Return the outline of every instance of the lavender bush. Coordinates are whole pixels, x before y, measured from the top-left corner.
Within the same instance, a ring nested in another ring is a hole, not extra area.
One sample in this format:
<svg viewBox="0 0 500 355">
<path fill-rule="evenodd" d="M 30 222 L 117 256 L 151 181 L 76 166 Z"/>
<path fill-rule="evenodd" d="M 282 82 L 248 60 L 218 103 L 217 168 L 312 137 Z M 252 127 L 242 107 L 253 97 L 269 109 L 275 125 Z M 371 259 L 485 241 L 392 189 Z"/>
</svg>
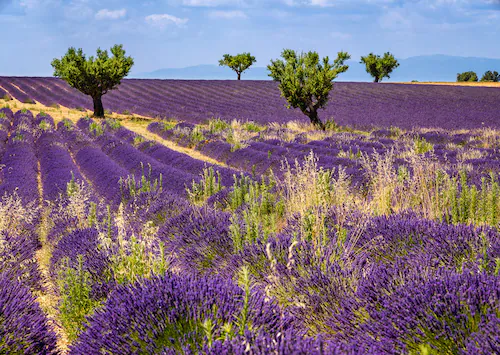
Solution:
<svg viewBox="0 0 500 355">
<path fill-rule="evenodd" d="M 0 353 L 7 354 L 59 354 L 56 344 L 56 335 L 49 327 L 47 318 L 35 300 L 29 289 L 20 282 L 14 279 L 8 274 L 1 272 L 0 275 Z"/>
</svg>

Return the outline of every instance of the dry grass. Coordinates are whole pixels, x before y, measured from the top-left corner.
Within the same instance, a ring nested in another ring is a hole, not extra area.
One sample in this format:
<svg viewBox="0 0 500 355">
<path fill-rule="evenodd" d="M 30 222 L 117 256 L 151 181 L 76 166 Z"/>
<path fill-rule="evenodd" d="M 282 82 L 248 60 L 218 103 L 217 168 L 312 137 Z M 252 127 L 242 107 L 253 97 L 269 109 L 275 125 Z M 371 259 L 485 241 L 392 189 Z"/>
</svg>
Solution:
<svg viewBox="0 0 500 355">
<path fill-rule="evenodd" d="M 155 141 L 175 151 L 191 156 L 192 158 L 208 162 L 209 163 L 227 167 L 227 165 L 223 163 L 209 157 L 193 149 L 179 146 L 173 142 L 164 139 L 155 134 L 148 131 L 146 126 L 152 121 L 148 120 L 122 120 L 121 123 L 124 127 L 141 135 L 147 139 Z"/>
<path fill-rule="evenodd" d="M 14 111 L 25 109 L 29 110 L 36 116 L 38 113 L 43 112 L 49 114 L 54 120 L 56 124 L 60 121 L 66 118 L 74 122 L 75 122 L 82 117 L 86 116 L 90 116 L 94 113 L 89 110 L 82 111 L 61 106 L 57 108 L 43 105 L 37 102 L 34 104 L 27 104 L 15 99 L 7 101 L 0 99 L 0 106 L 8 106 Z M 135 115 L 125 115 L 114 113 L 110 115 L 106 115 L 107 118 L 111 118 L 119 120 L 136 119 L 151 119 L 146 117 Z"/>
<path fill-rule="evenodd" d="M 188 155 L 196 159 L 223 166 L 228 166 L 223 163 L 215 160 L 193 149 L 181 147 L 172 142 L 163 139 L 157 135 L 152 133 L 147 130 L 147 125 L 153 121 L 153 118 L 135 115 L 125 115 L 114 113 L 110 115 L 106 115 L 107 118 L 112 118 L 120 121 L 123 126 L 143 136 L 148 139 L 162 144 L 171 149 Z M 66 118 L 76 123 L 82 117 L 92 115 L 92 111 L 86 110 L 85 112 L 61 106 L 56 108 L 45 106 L 39 103 L 31 104 L 25 104 L 15 99 L 8 101 L 0 100 L 0 106 L 8 105 L 14 111 L 25 109 L 30 110 L 35 115 L 41 112 L 45 112 L 53 118 L 56 124 Z"/>
<path fill-rule="evenodd" d="M 392 82 L 389 84 L 405 84 L 426 85 L 439 85 L 460 86 L 465 86 L 486 87 L 495 87 L 500 88 L 500 82 L 494 83 L 496 82 Z"/>
</svg>

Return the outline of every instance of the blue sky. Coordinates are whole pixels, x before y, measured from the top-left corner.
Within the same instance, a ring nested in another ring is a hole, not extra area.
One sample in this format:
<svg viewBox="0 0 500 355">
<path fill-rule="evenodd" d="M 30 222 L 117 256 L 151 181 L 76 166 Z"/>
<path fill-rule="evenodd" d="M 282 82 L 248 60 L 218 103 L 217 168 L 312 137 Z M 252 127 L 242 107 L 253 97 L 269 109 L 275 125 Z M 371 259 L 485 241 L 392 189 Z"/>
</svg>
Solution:
<svg viewBox="0 0 500 355">
<path fill-rule="evenodd" d="M 340 50 L 348 51 L 356 59 L 370 52 L 380 53 L 391 51 L 398 59 L 419 55 L 440 54 L 500 58 L 500 0 L 217 0 L 152 0 L 146 1 L 111 0 L 0 0 L 0 27 L 2 31 L 2 54 L 0 58 L 0 75 L 52 75 L 50 63 L 54 57 L 61 57 L 70 46 L 82 47 L 87 54 L 95 53 L 96 47 L 107 48 L 119 42 L 135 60 L 134 73 L 146 72 L 161 68 L 180 67 L 202 64 L 216 64 L 223 54 L 249 51 L 258 58 L 256 66 L 266 66 L 270 59 L 278 58 L 283 47 L 301 50 L 316 50 L 322 55 L 334 56 Z"/>
</svg>

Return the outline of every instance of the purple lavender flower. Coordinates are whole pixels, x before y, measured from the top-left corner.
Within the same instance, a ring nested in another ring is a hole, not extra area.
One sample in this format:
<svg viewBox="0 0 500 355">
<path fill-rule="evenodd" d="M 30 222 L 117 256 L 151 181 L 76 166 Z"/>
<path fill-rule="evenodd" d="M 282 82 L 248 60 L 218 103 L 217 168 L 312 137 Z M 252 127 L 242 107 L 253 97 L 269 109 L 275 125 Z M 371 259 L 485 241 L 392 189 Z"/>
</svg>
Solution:
<svg viewBox="0 0 500 355">
<path fill-rule="evenodd" d="M 0 353 L 5 354 L 58 354 L 56 343 L 56 335 L 49 327 L 48 322 L 46 317 L 28 288 L 8 274 L 2 272 L 0 275 Z"/>
<path fill-rule="evenodd" d="M 395 352 L 419 351 L 423 345 L 432 351 L 443 353 L 465 354 L 474 348 L 483 349 L 492 349 L 495 354 L 500 348 L 498 327 L 499 321 L 500 289 L 500 279 L 496 276 L 465 270 L 461 273 L 444 270 L 424 283 L 420 278 L 410 279 L 393 293 L 382 299 L 374 311 L 370 313 L 370 319 L 364 330 L 368 329 L 372 336 L 382 342 L 393 344 Z"/>
<path fill-rule="evenodd" d="M 168 275 L 161 277 L 156 277 L 131 286 L 120 286 L 111 294 L 103 308 L 97 309 L 94 315 L 90 317 L 88 325 L 70 351 L 71 355 L 100 353 L 104 352 L 116 354 L 149 353 L 160 353 L 169 349 L 179 351 L 186 349 L 196 352 L 202 349 L 209 339 L 215 340 L 220 337 L 230 336 L 230 327 L 238 334 L 238 320 L 244 307 L 244 291 L 229 280 L 217 278 L 199 278 Z M 252 325 L 245 330 L 255 334 L 264 333 L 272 336 L 291 328 L 291 319 L 273 302 L 267 302 L 259 292 L 251 292 L 248 304 L 247 323 Z"/>
<path fill-rule="evenodd" d="M 54 248 L 51 259 L 50 272 L 54 280 L 57 280 L 59 273 L 68 267 L 76 269 L 78 266 L 79 258 L 81 255 L 83 271 L 90 274 L 92 285 L 92 297 L 95 299 L 100 299 L 106 296 L 114 286 L 114 282 L 110 282 L 112 278 L 111 262 L 110 255 L 100 247 L 98 235 L 98 230 L 89 228 L 91 229 L 76 230 L 63 236 Z"/>
</svg>

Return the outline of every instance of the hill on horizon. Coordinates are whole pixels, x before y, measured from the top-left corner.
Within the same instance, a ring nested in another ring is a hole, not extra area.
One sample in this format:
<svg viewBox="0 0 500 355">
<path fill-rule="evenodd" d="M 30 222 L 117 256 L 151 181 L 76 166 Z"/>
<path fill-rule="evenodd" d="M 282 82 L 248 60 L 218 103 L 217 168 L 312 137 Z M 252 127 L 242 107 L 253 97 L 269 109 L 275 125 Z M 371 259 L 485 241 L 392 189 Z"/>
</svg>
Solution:
<svg viewBox="0 0 500 355">
<path fill-rule="evenodd" d="M 383 80 L 389 82 L 410 81 L 414 80 L 421 81 L 456 81 L 457 73 L 468 71 L 475 71 L 479 78 L 488 70 L 495 70 L 500 72 L 500 59 L 475 57 L 466 57 L 442 55 L 425 55 L 411 57 L 404 59 L 398 59 L 400 66 L 394 71 L 389 80 Z M 182 79 L 223 80 L 236 79 L 236 75 L 231 69 L 213 64 L 204 64 L 182 68 L 165 68 L 143 73 L 131 74 L 130 78 Z M 357 61 L 351 59 L 348 63 L 350 67 L 348 71 L 340 75 L 337 81 L 371 81 L 371 77 L 365 70 L 364 66 Z M 267 67 L 252 67 L 242 74 L 242 80 L 271 80 L 268 76 Z"/>
</svg>

